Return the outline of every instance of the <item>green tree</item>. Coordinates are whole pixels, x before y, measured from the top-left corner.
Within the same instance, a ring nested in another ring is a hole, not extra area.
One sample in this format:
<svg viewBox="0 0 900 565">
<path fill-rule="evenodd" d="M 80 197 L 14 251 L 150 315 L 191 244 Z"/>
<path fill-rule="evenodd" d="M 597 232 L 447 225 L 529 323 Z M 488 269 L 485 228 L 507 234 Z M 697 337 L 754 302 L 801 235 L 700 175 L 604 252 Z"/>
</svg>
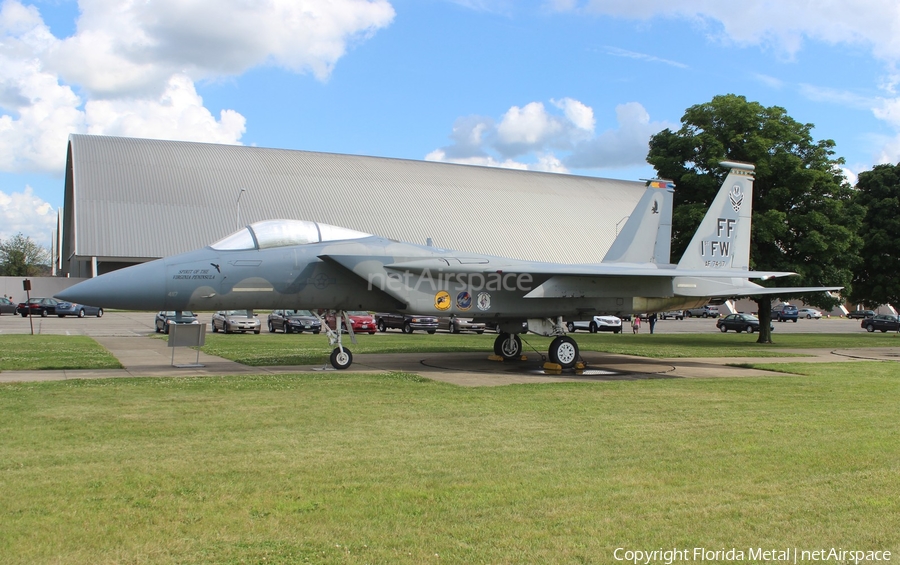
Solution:
<svg viewBox="0 0 900 565">
<path fill-rule="evenodd" d="M 682 127 L 676 132 L 666 129 L 651 138 L 648 160 L 660 177 L 674 180 L 676 184 L 673 220 L 673 257 L 678 257 L 685 249 L 727 173 L 718 163 L 725 160 L 754 163 L 755 167 L 751 237 L 751 269 L 795 272 L 801 275 L 759 283 L 768 286 L 843 286 L 849 289 L 853 268 L 859 261 L 860 237 L 856 234 L 865 210 L 852 202 L 852 190 L 840 169 L 843 159 L 834 157 L 834 141 L 828 140 L 814 141 L 811 134 L 813 124 L 802 124 L 794 120 L 780 106 L 766 107 L 733 94 L 714 97 L 711 102 L 690 107 L 681 119 Z M 757 306 L 762 328 L 757 342 L 770 344 L 771 294 L 752 297 Z M 833 308 L 839 300 L 822 293 L 802 295 L 806 303 L 824 308 Z M 778 298 L 786 300 L 798 297 L 789 293 Z"/>
<path fill-rule="evenodd" d="M 43 275 L 49 273 L 50 254 L 46 249 L 35 242 L 31 238 L 20 233 L 4 241 L 0 241 L 0 273 L 6 276 L 21 276 L 26 277 Z"/>
<path fill-rule="evenodd" d="M 862 240 L 862 256 L 866 258 L 855 271 L 851 299 L 870 307 L 885 304 L 900 305 L 900 220 L 900 164 L 895 165 L 878 165 L 871 171 L 860 173 L 856 188 L 855 201 L 866 209 L 866 216 L 859 233 Z"/>
</svg>

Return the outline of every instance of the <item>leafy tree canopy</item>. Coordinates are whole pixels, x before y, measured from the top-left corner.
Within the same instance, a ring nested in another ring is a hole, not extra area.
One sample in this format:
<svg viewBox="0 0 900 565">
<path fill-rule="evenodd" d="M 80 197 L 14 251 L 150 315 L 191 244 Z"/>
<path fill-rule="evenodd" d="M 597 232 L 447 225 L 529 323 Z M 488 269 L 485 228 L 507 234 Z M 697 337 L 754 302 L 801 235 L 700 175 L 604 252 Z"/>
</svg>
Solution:
<svg viewBox="0 0 900 565">
<path fill-rule="evenodd" d="M 851 201 L 853 192 L 840 169 L 844 159 L 834 157 L 834 142 L 830 140 L 814 141 L 811 134 L 813 124 L 801 124 L 788 116 L 785 109 L 775 106 L 767 108 L 742 96 L 730 94 L 714 97 L 712 101 L 687 108 L 678 131 L 664 130 L 651 138 L 648 161 L 661 177 L 674 180 L 676 184 L 673 220 L 673 260 L 683 252 L 707 210 L 728 171 L 718 165 L 722 160 L 754 163 L 755 167 L 751 237 L 751 268 L 756 270 L 791 271 L 801 275 L 760 283 L 769 286 L 789 287 L 808 286 L 843 286 L 849 289 L 853 267 L 858 264 L 861 241 L 857 234 L 865 210 Z M 759 341 L 770 341 L 769 324 L 771 297 L 763 295 L 756 298 L 763 330 Z M 805 303 L 831 309 L 839 301 L 823 293 L 803 295 Z M 796 296 L 787 295 L 779 297 L 785 301 Z"/>
<path fill-rule="evenodd" d="M 49 273 L 50 255 L 47 249 L 20 233 L 10 238 L 0 242 L 0 274 L 7 276 L 21 276 L 26 277 L 43 275 Z"/>
<path fill-rule="evenodd" d="M 861 173 L 857 182 L 856 203 L 866 209 L 866 216 L 859 233 L 862 240 L 862 255 L 865 259 L 854 272 L 852 301 L 872 307 L 882 304 L 900 305 L 900 239 L 900 165 L 878 165 L 871 171 Z"/>
</svg>

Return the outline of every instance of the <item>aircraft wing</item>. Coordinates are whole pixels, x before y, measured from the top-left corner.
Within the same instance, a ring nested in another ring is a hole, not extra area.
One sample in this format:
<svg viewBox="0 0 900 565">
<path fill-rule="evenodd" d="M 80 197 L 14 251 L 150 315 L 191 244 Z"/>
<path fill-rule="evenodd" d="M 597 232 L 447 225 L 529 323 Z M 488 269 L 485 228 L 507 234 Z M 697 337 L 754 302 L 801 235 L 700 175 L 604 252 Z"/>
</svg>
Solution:
<svg viewBox="0 0 900 565">
<path fill-rule="evenodd" d="M 794 272 L 754 271 L 735 269 L 689 269 L 657 266 L 653 264 L 604 263 L 598 264 L 563 264 L 521 261 L 494 262 L 487 260 L 476 262 L 477 258 L 465 258 L 445 257 L 392 263 L 384 265 L 385 269 L 397 272 L 409 272 L 415 274 L 423 274 L 427 271 L 434 274 L 439 273 L 480 274 L 503 273 L 560 276 L 635 276 L 658 277 L 698 277 L 767 279 L 777 277 L 796 275 Z"/>
</svg>

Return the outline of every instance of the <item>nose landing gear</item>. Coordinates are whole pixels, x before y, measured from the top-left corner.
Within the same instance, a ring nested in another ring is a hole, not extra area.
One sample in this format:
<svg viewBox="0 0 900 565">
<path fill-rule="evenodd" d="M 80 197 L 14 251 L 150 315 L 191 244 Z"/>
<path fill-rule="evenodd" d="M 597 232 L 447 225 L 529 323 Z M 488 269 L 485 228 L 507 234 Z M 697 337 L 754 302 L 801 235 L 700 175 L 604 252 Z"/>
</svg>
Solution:
<svg viewBox="0 0 900 565">
<path fill-rule="evenodd" d="M 330 327 L 318 312 L 314 312 L 326 334 L 329 340 L 329 345 L 336 345 L 330 356 L 330 363 L 335 369 L 342 370 L 346 369 L 351 366 L 353 358 L 351 351 L 343 346 L 342 341 L 342 333 L 340 329 L 342 325 L 346 328 L 353 344 L 357 344 L 356 340 L 349 317 L 345 311 L 341 310 L 334 315 L 336 330 Z"/>
</svg>

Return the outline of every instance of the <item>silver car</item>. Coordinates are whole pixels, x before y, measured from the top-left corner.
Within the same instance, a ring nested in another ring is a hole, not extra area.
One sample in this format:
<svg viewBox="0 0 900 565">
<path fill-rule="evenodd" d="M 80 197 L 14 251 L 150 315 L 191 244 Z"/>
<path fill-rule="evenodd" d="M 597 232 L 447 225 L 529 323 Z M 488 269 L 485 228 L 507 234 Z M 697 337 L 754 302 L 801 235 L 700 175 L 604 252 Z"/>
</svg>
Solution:
<svg viewBox="0 0 900 565">
<path fill-rule="evenodd" d="M 463 331 L 470 331 L 481 335 L 485 330 L 485 323 L 473 322 L 471 318 L 463 318 L 455 316 L 451 316 L 449 317 L 442 317 L 438 318 L 438 329 L 447 330 L 451 333 L 459 333 Z"/>
<path fill-rule="evenodd" d="M 225 333 L 239 332 L 244 333 L 251 331 L 256 334 L 259 334 L 261 329 L 261 323 L 256 314 L 249 310 L 223 310 L 215 313 L 212 317 L 211 324 L 213 333 L 217 332 L 221 329 Z"/>
</svg>

